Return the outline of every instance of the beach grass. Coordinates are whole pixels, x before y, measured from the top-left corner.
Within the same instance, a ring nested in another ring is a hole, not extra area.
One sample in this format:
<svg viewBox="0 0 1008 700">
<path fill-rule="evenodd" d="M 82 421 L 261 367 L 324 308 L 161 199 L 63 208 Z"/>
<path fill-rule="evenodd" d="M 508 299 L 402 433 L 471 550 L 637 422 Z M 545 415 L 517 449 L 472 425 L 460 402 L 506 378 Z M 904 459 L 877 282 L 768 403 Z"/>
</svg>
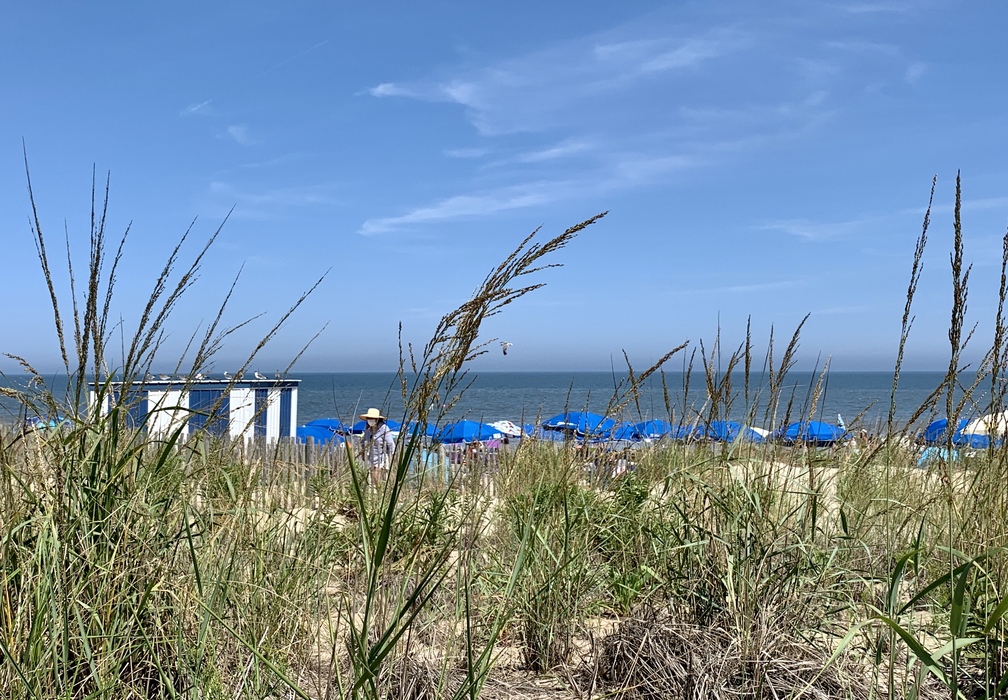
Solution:
<svg viewBox="0 0 1008 700">
<path fill-rule="evenodd" d="M 111 358 L 106 347 L 114 277 L 105 267 L 104 208 L 96 207 L 86 290 L 67 314 L 51 294 L 69 387 L 51 387 L 23 360 L 36 382 L 16 395 L 30 415 L 67 417 L 56 429 L 6 428 L 0 439 L 0 693 L 9 698 L 474 698 L 478 697 L 793 698 L 1005 697 L 1008 687 L 1005 645 L 1008 608 L 1008 451 L 1001 446 L 919 464 L 914 421 L 899 426 L 892 415 L 883 434 L 834 446 L 664 441 L 637 447 L 625 472 L 576 444 L 522 440 L 490 467 L 459 474 L 415 473 L 422 437 L 403 431 L 388 479 L 374 486 L 350 449 L 339 467 L 305 481 L 272 480 L 280 454 L 254 456 L 212 436 L 156 435 L 128 423 L 128 403 L 112 400 L 107 414 L 85 400 L 87 390 L 114 400 L 111 378 L 142 384 L 178 297 L 190 289 L 206 246 L 179 278 L 174 275 L 184 236 L 151 293 L 151 303 L 121 357 Z M 542 243 L 534 231 L 488 276 L 472 298 L 447 315 L 423 349 L 402 344 L 404 421 L 439 422 L 472 379 L 468 363 L 492 343 L 479 335 L 482 321 L 542 284 L 535 280 L 596 216 Z M 798 353 L 801 325 L 779 351 L 773 338 L 759 356 L 749 332 L 739 348 L 683 344 L 643 371 L 627 365 L 629 380 L 615 387 L 610 410 L 632 409 L 638 385 L 680 357 L 700 380 L 680 389 L 705 409 L 689 417 L 666 401 L 670 420 L 712 422 L 740 412 L 766 425 L 813 417 L 829 373 L 828 361 L 802 396 L 781 389 Z M 942 413 L 954 421 L 977 391 L 991 398 L 987 410 L 999 410 L 1005 349 L 1000 330 L 969 386 L 962 387 L 968 279 L 956 206 L 948 376 L 914 418 Z M 893 396 L 913 322 L 913 302 L 929 228 L 927 218 L 913 254 Z M 199 333 L 192 374 L 207 364 L 229 333 L 220 329 L 226 298 L 214 323 Z M 34 217 L 40 263 L 54 290 L 39 217 Z M 282 324 L 282 318 L 251 352 L 246 367 Z"/>
</svg>

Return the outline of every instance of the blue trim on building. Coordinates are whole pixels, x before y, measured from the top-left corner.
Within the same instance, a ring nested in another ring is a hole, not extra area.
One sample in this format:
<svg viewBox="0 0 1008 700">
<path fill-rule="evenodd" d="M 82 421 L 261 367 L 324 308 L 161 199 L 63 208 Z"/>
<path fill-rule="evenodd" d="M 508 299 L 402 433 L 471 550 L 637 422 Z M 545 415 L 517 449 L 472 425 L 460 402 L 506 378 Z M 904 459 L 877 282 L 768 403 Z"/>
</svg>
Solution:
<svg viewBox="0 0 1008 700">
<path fill-rule="evenodd" d="M 254 430 L 253 435 L 257 438 L 267 436 L 267 416 L 268 398 L 269 390 L 256 388 L 254 398 L 254 409 L 255 413 L 254 420 Z"/>
<path fill-rule="evenodd" d="M 280 398 L 279 431 L 279 437 L 293 437 L 294 433 L 292 423 L 292 389 L 285 388 L 281 390 Z"/>
<path fill-rule="evenodd" d="M 228 434 L 230 410 L 230 395 L 224 395 L 223 389 L 193 389 L 188 392 L 190 409 L 189 428 L 190 434 L 204 429 L 212 435 L 221 436 Z M 218 402 L 214 414 L 210 416 L 210 412 Z"/>
</svg>

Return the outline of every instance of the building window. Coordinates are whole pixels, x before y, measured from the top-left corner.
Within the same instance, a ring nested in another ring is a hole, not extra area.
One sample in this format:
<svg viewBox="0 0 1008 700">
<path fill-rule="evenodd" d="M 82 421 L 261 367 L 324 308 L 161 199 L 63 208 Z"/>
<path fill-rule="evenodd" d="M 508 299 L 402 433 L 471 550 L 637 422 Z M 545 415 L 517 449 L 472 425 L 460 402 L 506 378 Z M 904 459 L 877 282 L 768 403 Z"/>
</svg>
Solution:
<svg viewBox="0 0 1008 700">
<path fill-rule="evenodd" d="M 146 422 L 148 411 L 148 391 L 137 388 L 131 388 L 125 393 L 115 390 L 109 397 L 109 410 L 117 404 L 125 410 L 124 418 L 126 427 L 134 429 L 139 428 L 146 428 Z"/>
<path fill-rule="evenodd" d="M 288 388 L 283 388 L 280 395 L 279 437 L 292 437 L 293 433 L 291 423 L 292 391 Z"/>
<path fill-rule="evenodd" d="M 268 389 L 256 389 L 255 393 L 254 408 L 255 412 L 254 421 L 254 437 L 259 438 L 264 438 L 267 434 Z"/>
<path fill-rule="evenodd" d="M 228 433 L 229 417 L 230 413 L 229 398 L 221 389 L 202 389 L 189 391 L 189 407 L 190 411 L 189 426 L 190 434 L 201 430 L 205 430 L 212 435 L 222 436 Z"/>
<path fill-rule="evenodd" d="M 137 389 L 132 389 L 125 395 L 125 404 L 127 408 L 126 425 L 130 428 L 146 428 L 146 424 L 148 412 L 148 392 Z"/>
</svg>

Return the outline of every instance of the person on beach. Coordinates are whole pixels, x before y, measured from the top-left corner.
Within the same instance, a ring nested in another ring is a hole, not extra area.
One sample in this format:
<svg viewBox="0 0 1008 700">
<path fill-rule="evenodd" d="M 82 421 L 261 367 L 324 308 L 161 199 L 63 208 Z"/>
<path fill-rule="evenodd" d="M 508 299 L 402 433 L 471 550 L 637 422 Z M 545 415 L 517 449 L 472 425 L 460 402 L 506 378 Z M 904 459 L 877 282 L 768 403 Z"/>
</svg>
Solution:
<svg viewBox="0 0 1008 700">
<path fill-rule="evenodd" d="M 386 417 L 381 415 L 378 408 L 369 408 L 366 413 L 359 415 L 367 423 L 361 439 L 359 450 L 360 457 L 368 466 L 370 473 L 370 481 L 372 485 L 376 486 L 384 481 L 389 469 L 395 447 L 395 440 L 386 422 Z"/>
</svg>

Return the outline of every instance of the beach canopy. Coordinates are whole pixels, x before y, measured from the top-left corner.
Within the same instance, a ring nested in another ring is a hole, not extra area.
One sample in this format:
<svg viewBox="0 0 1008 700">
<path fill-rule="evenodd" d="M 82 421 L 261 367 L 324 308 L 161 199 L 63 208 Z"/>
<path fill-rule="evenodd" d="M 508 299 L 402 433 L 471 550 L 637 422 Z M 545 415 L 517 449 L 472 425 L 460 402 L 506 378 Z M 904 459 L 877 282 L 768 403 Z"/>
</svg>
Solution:
<svg viewBox="0 0 1008 700">
<path fill-rule="evenodd" d="M 326 428 L 334 432 L 342 434 L 347 434 L 351 432 L 351 429 L 338 419 L 334 418 L 322 418 L 307 422 L 305 427 L 314 426 Z"/>
<path fill-rule="evenodd" d="M 977 435 L 1002 436 L 1008 435 L 1008 412 L 999 412 L 985 415 L 970 421 L 961 429 L 962 434 Z"/>
<path fill-rule="evenodd" d="M 642 441 L 646 437 L 641 431 L 637 425 L 631 422 L 622 422 L 615 426 L 611 432 L 604 439 L 612 441 L 637 442 Z"/>
<path fill-rule="evenodd" d="M 422 436 L 430 438 L 435 437 L 438 432 L 438 429 L 436 425 L 429 423 L 425 423 L 421 426 L 417 421 L 410 421 L 404 426 L 400 427 L 399 432 L 405 432 L 408 436 L 412 436 L 413 432 L 416 431 Z"/>
<path fill-rule="evenodd" d="M 310 437 L 315 444 L 323 445 L 328 444 L 341 444 L 346 440 L 343 436 L 327 427 L 320 425 L 315 425 L 308 424 L 297 427 L 295 433 L 296 442 L 305 443 Z"/>
<path fill-rule="evenodd" d="M 436 436 L 436 441 L 447 444 L 453 444 L 467 442 L 482 441 L 502 438 L 501 432 L 492 426 L 481 422 L 466 420 L 461 420 L 456 422 L 445 425 Z"/>
<path fill-rule="evenodd" d="M 673 428 L 669 421 L 658 419 L 652 419 L 639 422 L 635 424 L 639 433 L 646 439 L 656 440 L 666 436 L 671 436 Z"/>
<path fill-rule="evenodd" d="M 986 432 L 995 422 L 982 422 L 982 418 L 972 421 L 963 417 L 957 424 L 957 429 L 951 434 L 951 444 L 956 447 L 964 447 L 976 449 L 987 449 L 991 444 L 991 436 Z M 948 429 L 948 419 L 943 418 L 932 421 L 918 437 L 927 445 L 936 446 L 942 446 L 949 442 Z M 985 432 L 971 432 L 971 425 L 974 430 L 979 429 Z M 999 442 L 996 437 L 995 443 Z"/>
<path fill-rule="evenodd" d="M 680 442 L 687 442 L 702 439 L 706 437 L 706 427 L 699 425 L 691 424 L 689 425 L 679 425 L 671 426 L 669 436 L 672 440 Z"/>
<path fill-rule="evenodd" d="M 489 423 L 492 427 L 496 428 L 504 435 L 511 437 L 521 437 L 523 433 L 523 429 L 514 423 L 508 420 L 500 420 Z"/>
<path fill-rule="evenodd" d="M 776 432 L 773 436 L 787 444 L 805 443 L 822 446 L 831 445 L 848 438 L 849 434 L 843 429 L 836 425 L 820 421 L 802 421 L 789 424 Z"/>
<path fill-rule="evenodd" d="M 765 435 L 759 431 L 735 421 L 712 421 L 706 428 L 706 436 L 710 439 L 716 442 L 726 442 L 730 443 L 739 439 L 755 443 L 763 443 L 765 440 Z"/>
<path fill-rule="evenodd" d="M 606 434 L 615 427 L 616 421 L 596 413 L 583 411 L 565 412 L 552 417 L 542 423 L 542 427 L 549 430 L 569 431 L 582 436 L 597 436 Z"/>
<path fill-rule="evenodd" d="M 929 445 L 941 445 L 946 443 L 949 437 L 947 433 L 949 421 L 945 418 L 941 418 L 933 421 L 918 436 L 920 440 Z M 963 430 L 970 421 L 966 418 L 961 418 L 953 435 L 953 441 L 962 434 Z"/>
</svg>

